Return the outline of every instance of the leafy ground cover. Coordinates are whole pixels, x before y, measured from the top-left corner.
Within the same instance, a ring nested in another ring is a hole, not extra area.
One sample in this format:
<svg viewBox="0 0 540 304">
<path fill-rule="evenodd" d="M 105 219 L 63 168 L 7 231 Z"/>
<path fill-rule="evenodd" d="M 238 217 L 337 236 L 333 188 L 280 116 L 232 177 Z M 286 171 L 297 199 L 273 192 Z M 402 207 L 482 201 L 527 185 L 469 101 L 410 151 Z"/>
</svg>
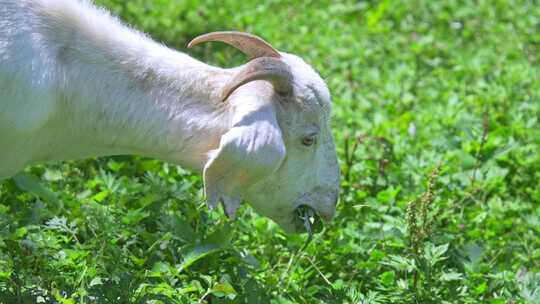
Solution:
<svg viewBox="0 0 540 304">
<path fill-rule="evenodd" d="M 341 201 L 336 219 L 301 252 L 306 236 L 286 235 L 275 225 L 243 206 L 239 220 L 229 223 L 219 211 L 209 212 L 203 203 L 201 178 L 182 169 L 156 160 L 124 156 L 36 166 L 16 178 L 0 184 L 0 303 L 540 303 L 540 6 L 534 1 L 412 1 L 286 1 L 148 1 L 98 0 L 131 25 L 180 50 L 191 37 L 208 31 L 232 29 L 256 33 L 271 42 L 276 48 L 299 54 L 317 68 L 328 82 L 334 97 L 334 131 L 343 173 Z M 204 61 L 231 67 L 246 61 L 239 52 L 218 44 L 209 44 L 190 52 Z"/>
</svg>

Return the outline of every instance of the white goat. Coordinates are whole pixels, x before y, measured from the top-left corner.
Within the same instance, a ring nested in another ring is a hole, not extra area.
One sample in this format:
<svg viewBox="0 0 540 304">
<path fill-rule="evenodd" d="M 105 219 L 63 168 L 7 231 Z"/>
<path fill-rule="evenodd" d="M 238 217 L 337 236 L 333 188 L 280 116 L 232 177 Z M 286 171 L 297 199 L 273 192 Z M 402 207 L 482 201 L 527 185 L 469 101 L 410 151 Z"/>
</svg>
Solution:
<svg viewBox="0 0 540 304">
<path fill-rule="evenodd" d="M 160 159 L 203 172 L 206 197 L 211 208 L 222 202 L 228 215 L 232 216 L 244 198 L 260 213 L 271 218 L 287 231 L 299 230 L 294 210 L 301 205 L 311 207 L 327 220 L 333 218 L 339 187 L 339 169 L 329 124 L 331 101 L 326 85 L 316 72 L 299 57 L 277 51 L 258 37 L 238 32 L 218 32 L 201 36 L 192 41 L 191 45 L 206 41 L 223 41 L 245 52 L 251 60 L 239 68 L 226 69 L 210 66 L 155 42 L 144 35 L 123 25 L 117 19 L 86 1 L 62 0 L 0 0 L 0 179 L 9 178 L 29 164 L 53 160 L 64 160 L 109 155 L 136 154 Z"/>
</svg>

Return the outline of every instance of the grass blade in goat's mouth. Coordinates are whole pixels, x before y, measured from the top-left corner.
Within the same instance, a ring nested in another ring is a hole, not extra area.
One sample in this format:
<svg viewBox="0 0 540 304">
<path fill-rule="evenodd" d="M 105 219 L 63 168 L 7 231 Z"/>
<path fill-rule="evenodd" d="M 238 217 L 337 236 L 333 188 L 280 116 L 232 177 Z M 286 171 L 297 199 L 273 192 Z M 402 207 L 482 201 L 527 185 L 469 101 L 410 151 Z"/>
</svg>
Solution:
<svg viewBox="0 0 540 304">
<path fill-rule="evenodd" d="M 304 205 L 300 205 L 295 211 L 295 215 L 296 219 L 295 220 L 296 230 L 299 231 L 304 230 L 308 233 L 310 237 L 315 233 L 322 231 L 323 225 L 321 220 L 318 214 L 311 207 Z"/>
</svg>

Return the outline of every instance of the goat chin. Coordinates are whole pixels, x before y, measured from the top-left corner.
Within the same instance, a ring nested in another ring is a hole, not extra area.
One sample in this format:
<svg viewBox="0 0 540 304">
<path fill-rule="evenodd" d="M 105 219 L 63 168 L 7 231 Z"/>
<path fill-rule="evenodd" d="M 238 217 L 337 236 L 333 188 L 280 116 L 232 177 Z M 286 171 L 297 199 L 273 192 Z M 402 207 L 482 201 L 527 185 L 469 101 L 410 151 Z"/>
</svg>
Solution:
<svg viewBox="0 0 540 304">
<path fill-rule="evenodd" d="M 0 179 L 8 178 L 31 164 L 54 160 L 67 160 L 110 155 L 135 154 L 165 160 L 203 173 L 206 194 L 211 207 L 223 202 L 228 215 L 232 217 L 240 204 L 246 197 L 258 211 L 279 223 L 281 217 L 293 215 L 298 199 L 308 193 L 312 199 L 307 204 L 321 214 L 334 214 L 337 195 L 327 195 L 339 192 L 339 169 L 330 126 L 331 97 L 325 83 L 317 73 L 299 57 L 277 51 L 262 39 L 249 34 L 233 32 L 217 32 L 197 37 L 190 46 L 207 41 L 221 41 L 231 44 L 247 54 L 252 60 L 243 66 L 227 69 L 211 66 L 155 42 L 143 34 L 123 25 L 118 19 L 87 1 L 61 0 L 2 0 L 0 13 Z"/>
</svg>

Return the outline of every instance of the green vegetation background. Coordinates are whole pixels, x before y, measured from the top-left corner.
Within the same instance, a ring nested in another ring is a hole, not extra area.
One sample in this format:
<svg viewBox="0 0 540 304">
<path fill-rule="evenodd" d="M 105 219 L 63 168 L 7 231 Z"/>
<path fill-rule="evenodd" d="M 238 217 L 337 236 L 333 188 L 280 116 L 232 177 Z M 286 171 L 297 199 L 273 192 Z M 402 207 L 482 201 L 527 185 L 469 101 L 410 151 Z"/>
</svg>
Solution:
<svg viewBox="0 0 540 304">
<path fill-rule="evenodd" d="M 37 166 L 0 186 L 0 303 L 244 303 L 540 303 L 540 5 L 535 1 L 428 1 L 249 1 L 97 0 L 129 24 L 182 51 L 189 39 L 199 34 L 217 30 L 239 30 L 259 34 L 281 50 L 298 54 L 320 71 L 332 90 L 335 105 L 333 123 L 343 175 L 341 200 L 336 220 L 302 252 L 297 252 L 306 236 L 286 236 L 278 227 L 244 207 L 238 220 L 230 224 L 219 211 L 209 212 L 203 202 L 201 178 L 177 167 L 154 160 L 125 156 Z M 238 51 L 216 43 L 188 51 L 199 59 L 223 66 L 235 66 L 246 61 Z"/>
</svg>

